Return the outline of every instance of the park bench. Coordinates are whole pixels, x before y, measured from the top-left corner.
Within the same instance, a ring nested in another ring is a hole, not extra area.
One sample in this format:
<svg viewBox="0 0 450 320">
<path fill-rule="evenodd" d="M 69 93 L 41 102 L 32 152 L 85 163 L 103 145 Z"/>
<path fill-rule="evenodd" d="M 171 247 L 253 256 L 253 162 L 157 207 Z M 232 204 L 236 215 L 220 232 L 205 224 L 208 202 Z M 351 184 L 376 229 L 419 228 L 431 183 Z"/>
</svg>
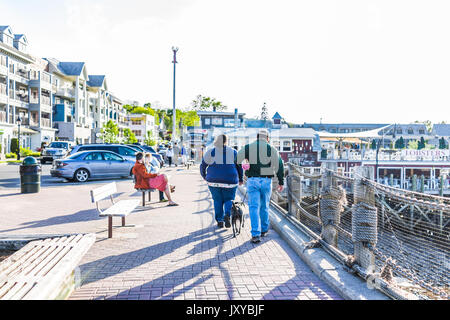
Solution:
<svg viewBox="0 0 450 320">
<path fill-rule="evenodd" d="M 125 217 L 131 213 L 139 204 L 139 200 L 134 199 L 130 200 L 121 200 L 116 203 L 113 196 L 117 191 L 116 182 L 111 183 L 95 189 L 91 190 L 91 194 L 92 202 L 96 204 L 96 206 L 99 216 L 108 216 L 108 238 L 112 238 L 112 227 L 113 217 L 122 217 L 122 227 L 126 226 L 125 225 Z M 99 202 L 109 197 L 113 205 L 104 211 L 99 208 Z"/>
<path fill-rule="evenodd" d="M 75 271 L 82 258 L 94 243 L 96 238 L 94 234 L 79 234 L 59 237 L 48 238 L 29 242 L 22 248 L 0 263 L 0 300 L 47 300 L 66 299 L 74 290 L 76 283 L 80 279 L 76 277 Z"/>
</svg>

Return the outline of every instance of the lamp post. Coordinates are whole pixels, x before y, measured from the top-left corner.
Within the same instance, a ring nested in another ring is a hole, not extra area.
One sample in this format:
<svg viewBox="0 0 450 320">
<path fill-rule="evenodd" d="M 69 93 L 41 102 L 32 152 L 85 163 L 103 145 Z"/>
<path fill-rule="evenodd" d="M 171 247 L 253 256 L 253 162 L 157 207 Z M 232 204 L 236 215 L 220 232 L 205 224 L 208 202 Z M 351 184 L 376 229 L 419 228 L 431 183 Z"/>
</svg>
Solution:
<svg viewBox="0 0 450 320">
<path fill-rule="evenodd" d="M 19 113 L 17 120 L 16 120 L 18 127 L 18 149 L 17 160 L 20 160 L 20 150 L 21 142 L 20 129 L 22 120 L 20 116 L 20 114 Z"/>
<path fill-rule="evenodd" d="M 173 121 L 172 136 L 172 140 L 173 144 L 175 142 L 176 128 L 176 106 L 175 102 L 176 92 L 176 88 L 175 84 L 176 82 L 176 64 L 178 63 L 176 59 L 176 55 L 179 49 L 178 47 L 172 47 L 173 55 L 173 62 L 172 62 L 174 66 L 173 85 Z"/>
</svg>

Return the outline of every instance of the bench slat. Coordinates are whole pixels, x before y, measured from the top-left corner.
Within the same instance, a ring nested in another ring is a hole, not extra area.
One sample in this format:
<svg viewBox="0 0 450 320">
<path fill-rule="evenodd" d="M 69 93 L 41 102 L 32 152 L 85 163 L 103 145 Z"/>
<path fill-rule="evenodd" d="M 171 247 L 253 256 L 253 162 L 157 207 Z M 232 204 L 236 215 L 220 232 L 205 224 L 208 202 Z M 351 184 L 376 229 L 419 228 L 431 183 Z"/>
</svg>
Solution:
<svg viewBox="0 0 450 320">
<path fill-rule="evenodd" d="M 140 201 L 141 200 L 122 200 L 118 202 L 100 214 L 100 216 L 121 216 L 123 217 L 128 215 L 139 205 Z"/>
<path fill-rule="evenodd" d="M 23 298 L 23 300 L 30 300 L 53 299 L 58 297 L 58 289 L 63 281 L 70 275 L 86 253 L 96 240 L 95 234 L 90 234 L 88 235 L 84 235 L 82 238 L 76 239 L 76 246 L 70 248 L 70 251 L 65 255 L 63 259 L 59 260 L 57 264 L 47 271 L 45 275 Z M 73 250 L 76 247 L 78 250 Z"/>
<path fill-rule="evenodd" d="M 111 183 L 95 189 L 91 190 L 91 198 L 93 203 L 97 202 L 106 198 L 116 193 L 117 191 L 117 187 L 115 182 Z"/>
<path fill-rule="evenodd" d="M 23 248 L 11 256 L 7 260 L 9 261 L 4 265 L 7 266 L 0 271 L 0 282 L 5 278 L 9 277 L 13 271 L 24 266 L 26 262 L 34 258 L 34 256 L 38 253 L 41 248 L 41 244 L 49 243 L 52 239 L 46 239 L 44 240 L 40 240 L 31 242 Z M 20 253 L 21 250 L 26 250 L 25 254 Z M 4 260 L 0 265 L 3 266 Z M 16 261 L 15 257 L 19 257 Z"/>
</svg>

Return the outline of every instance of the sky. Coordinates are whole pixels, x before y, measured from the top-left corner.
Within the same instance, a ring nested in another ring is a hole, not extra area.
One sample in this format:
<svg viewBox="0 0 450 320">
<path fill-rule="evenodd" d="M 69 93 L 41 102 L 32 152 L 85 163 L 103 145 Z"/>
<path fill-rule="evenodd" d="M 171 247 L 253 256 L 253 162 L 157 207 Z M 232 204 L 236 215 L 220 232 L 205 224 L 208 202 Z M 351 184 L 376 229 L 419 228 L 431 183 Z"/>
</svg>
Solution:
<svg viewBox="0 0 450 320">
<path fill-rule="evenodd" d="M 236 108 L 248 117 L 258 116 L 265 101 L 271 117 L 277 110 L 288 122 L 359 123 L 409 123 L 415 121 L 450 122 L 450 42 L 448 38 L 450 27 L 450 1 L 380 0 L 376 1 L 362 0 L 305 0 L 239 0 L 125 0 L 0 0 L 0 25 L 10 25 L 15 33 L 23 33 L 28 37 L 30 54 L 40 57 L 53 57 L 63 61 L 85 61 L 89 74 L 105 74 L 109 90 L 121 98 L 171 108 L 173 104 L 173 81 L 172 46 L 178 47 L 176 74 L 176 107 L 188 108 L 197 95 L 211 96 L 221 101 L 232 111 Z"/>
</svg>

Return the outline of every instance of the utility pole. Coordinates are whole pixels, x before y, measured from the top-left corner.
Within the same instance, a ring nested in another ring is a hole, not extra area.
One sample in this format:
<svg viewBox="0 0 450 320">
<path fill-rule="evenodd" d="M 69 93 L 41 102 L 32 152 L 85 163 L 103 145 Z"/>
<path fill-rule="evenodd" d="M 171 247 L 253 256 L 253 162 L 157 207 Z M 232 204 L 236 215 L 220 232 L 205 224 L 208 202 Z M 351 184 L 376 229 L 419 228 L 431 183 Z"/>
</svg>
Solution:
<svg viewBox="0 0 450 320">
<path fill-rule="evenodd" d="M 178 47 L 172 47 L 173 55 L 173 62 L 174 66 L 173 85 L 173 118 L 172 139 L 172 143 L 175 143 L 176 129 L 176 105 L 175 101 L 176 95 L 176 85 L 175 87 L 176 81 L 176 64 L 178 63 L 176 59 L 176 55 L 179 49 Z"/>
</svg>

